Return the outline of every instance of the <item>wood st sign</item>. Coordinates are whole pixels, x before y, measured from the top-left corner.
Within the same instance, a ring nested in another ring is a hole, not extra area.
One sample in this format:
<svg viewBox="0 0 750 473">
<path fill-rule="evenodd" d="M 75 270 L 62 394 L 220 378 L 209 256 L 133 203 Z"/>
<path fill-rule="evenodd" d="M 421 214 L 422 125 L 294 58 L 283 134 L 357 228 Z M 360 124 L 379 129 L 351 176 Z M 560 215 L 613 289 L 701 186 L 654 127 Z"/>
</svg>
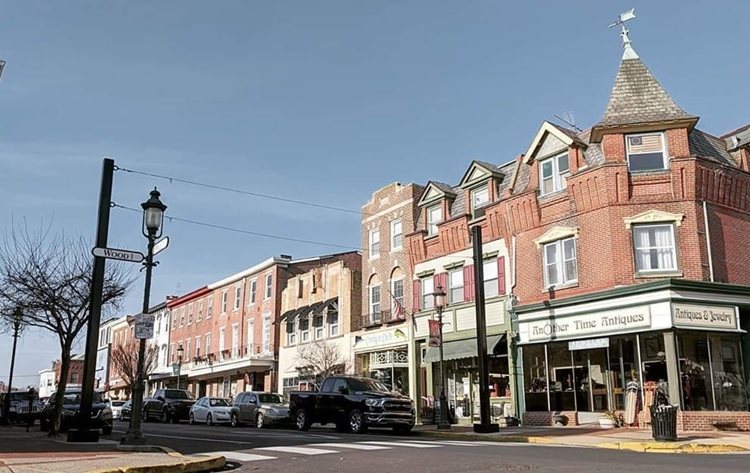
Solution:
<svg viewBox="0 0 750 473">
<path fill-rule="evenodd" d="M 95 256 L 104 258 L 139 263 L 145 260 L 145 255 L 137 251 L 110 248 L 96 247 L 92 249 L 92 254 Z"/>
</svg>

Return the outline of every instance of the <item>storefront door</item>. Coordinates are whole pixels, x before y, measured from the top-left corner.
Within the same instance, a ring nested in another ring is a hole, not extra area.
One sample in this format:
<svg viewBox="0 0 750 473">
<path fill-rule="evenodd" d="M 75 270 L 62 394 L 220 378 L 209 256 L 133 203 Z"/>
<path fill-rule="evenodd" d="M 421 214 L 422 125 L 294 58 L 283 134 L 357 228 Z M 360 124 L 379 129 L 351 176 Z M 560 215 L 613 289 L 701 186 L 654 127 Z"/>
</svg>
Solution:
<svg viewBox="0 0 750 473">
<path fill-rule="evenodd" d="M 610 391 L 608 369 L 608 356 L 606 348 L 595 348 L 597 349 L 577 350 L 573 351 L 574 367 L 572 371 L 575 386 L 577 410 L 582 411 L 599 412 L 609 410 L 609 395 Z"/>
</svg>

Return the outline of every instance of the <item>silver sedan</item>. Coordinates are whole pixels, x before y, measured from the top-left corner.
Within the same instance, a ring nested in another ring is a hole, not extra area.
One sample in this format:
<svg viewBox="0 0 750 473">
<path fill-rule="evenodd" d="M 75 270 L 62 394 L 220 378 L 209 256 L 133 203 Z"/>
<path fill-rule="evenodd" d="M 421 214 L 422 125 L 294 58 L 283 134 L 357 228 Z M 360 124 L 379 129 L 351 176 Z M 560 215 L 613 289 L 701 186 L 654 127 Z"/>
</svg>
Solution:
<svg viewBox="0 0 750 473">
<path fill-rule="evenodd" d="M 199 399 L 192 406 L 189 413 L 189 421 L 191 425 L 197 422 L 204 422 L 208 425 L 212 425 L 216 423 L 230 423 L 231 405 L 228 399 L 217 397 L 210 397 L 206 396 Z"/>
</svg>

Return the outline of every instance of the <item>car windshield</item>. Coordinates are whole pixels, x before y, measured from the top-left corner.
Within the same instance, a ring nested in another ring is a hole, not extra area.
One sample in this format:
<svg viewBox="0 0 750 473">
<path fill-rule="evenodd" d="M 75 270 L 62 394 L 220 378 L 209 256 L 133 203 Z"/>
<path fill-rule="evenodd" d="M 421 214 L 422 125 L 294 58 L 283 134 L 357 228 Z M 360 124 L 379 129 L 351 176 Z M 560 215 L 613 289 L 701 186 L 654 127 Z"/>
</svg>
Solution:
<svg viewBox="0 0 750 473">
<path fill-rule="evenodd" d="M 26 392 L 12 392 L 11 394 L 10 392 L 10 397 L 11 401 L 28 401 L 28 393 Z"/>
<path fill-rule="evenodd" d="M 287 402 L 282 397 L 276 394 L 260 394 L 259 393 L 258 398 L 261 403 L 271 403 L 284 404 Z"/>
<path fill-rule="evenodd" d="M 111 405 L 114 407 L 119 407 L 124 405 L 125 403 L 125 401 L 118 401 L 114 400 L 116 401 L 111 401 Z"/>
<path fill-rule="evenodd" d="M 384 384 L 379 381 L 372 379 L 349 379 L 348 381 L 350 389 L 353 391 L 366 391 L 387 392 L 391 392 Z"/>
<path fill-rule="evenodd" d="M 220 398 L 210 398 L 209 400 L 210 406 L 214 407 L 221 406 L 229 406 L 229 405 L 226 399 Z"/>
<path fill-rule="evenodd" d="M 185 391 L 179 390 L 169 390 L 165 391 L 165 398 L 169 399 L 186 400 L 187 400 L 191 399 L 190 395 Z"/>
<path fill-rule="evenodd" d="M 63 404 L 80 404 L 81 400 L 81 392 L 75 391 L 73 392 L 65 392 L 63 396 Z M 93 394 L 93 398 L 92 403 L 101 403 L 102 399 L 99 393 L 95 392 Z"/>
</svg>

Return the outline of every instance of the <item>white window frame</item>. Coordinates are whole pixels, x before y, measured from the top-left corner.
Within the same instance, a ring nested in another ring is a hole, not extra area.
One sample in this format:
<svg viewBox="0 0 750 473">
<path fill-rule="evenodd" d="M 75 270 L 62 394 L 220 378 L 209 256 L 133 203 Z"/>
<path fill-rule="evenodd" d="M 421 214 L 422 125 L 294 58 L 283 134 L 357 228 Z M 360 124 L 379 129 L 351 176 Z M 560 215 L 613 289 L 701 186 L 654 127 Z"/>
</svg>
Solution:
<svg viewBox="0 0 750 473">
<path fill-rule="evenodd" d="M 272 273 L 268 273 L 265 277 L 265 287 L 264 300 L 268 300 L 270 299 L 272 295 L 273 285 L 273 275 Z"/>
<path fill-rule="evenodd" d="M 499 271 L 497 258 L 483 260 L 483 274 L 484 282 L 483 280 L 485 297 L 493 297 L 499 295 Z"/>
<path fill-rule="evenodd" d="M 380 284 L 369 286 L 369 309 L 370 317 L 373 322 L 376 318 L 380 321 L 382 311 L 381 302 L 382 298 L 381 297 Z"/>
<path fill-rule="evenodd" d="M 543 259 L 543 267 L 545 286 L 546 288 L 570 285 L 578 283 L 577 252 L 577 243 L 575 237 L 570 237 L 553 241 L 542 245 Z M 565 242 L 572 242 L 573 246 L 575 266 L 576 270 L 575 278 L 568 278 L 565 269 L 566 263 L 571 260 L 565 257 Z M 549 282 L 548 269 L 549 266 L 556 266 L 556 274 L 558 281 L 554 283 Z M 550 246 L 555 246 L 557 258 L 554 262 L 548 261 L 547 250 Z"/>
<path fill-rule="evenodd" d="M 329 337 L 335 337 L 339 335 L 340 321 L 340 315 L 338 311 L 335 311 L 335 320 L 334 320 L 330 310 L 325 314 L 325 323 L 328 324 L 328 331 Z"/>
<path fill-rule="evenodd" d="M 249 289 L 248 304 L 250 306 L 254 305 L 256 300 L 257 294 L 257 278 L 255 278 L 250 281 L 249 285 Z"/>
<path fill-rule="evenodd" d="M 625 149 L 628 166 L 628 170 L 635 173 L 644 172 L 662 171 L 668 169 L 668 157 L 666 139 L 664 132 L 648 132 L 646 133 L 634 133 L 625 135 Z M 630 147 L 630 142 L 629 138 L 636 137 L 652 136 L 657 134 L 660 138 L 662 157 L 662 167 L 660 168 L 645 169 L 639 170 L 632 170 L 630 165 L 631 159 L 631 155 L 636 157 L 645 153 L 632 153 L 629 151 Z"/>
<path fill-rule="evenodd" d="M 263 346 L 262 348 L 264 353 L 270 353 L 271 349 L 271 314 L 267 314 L 263 316 L 263 325 L 262 340 Z"/>
<path fill-rule="evenodd" d="M 195 356 L 196 358 L 200 357 L 200 353 L 202 345 L 201 344 L 201 337 L 200 335 L 195 337 Z"/>
<path fill-rule="evenodd" d="M 426 216 L 427 236 L 433 236 L 439 234 L 438 224 L 442 222 L 443 218 L 442 204 L 438 204 L 426 208 Z"/>
<path fill-rule="evenodd" d="M 425 277 L 420 279 L 420 295 L 421 299 L 420 308 L 423 310 L 430 310 L 434 308 L 434 293 L 435 289 L 434 284 L 434 279 L 432 275 Z M 427 290 L 429 285 L 429 293 Z"/>
<path fill-rule="evenodd" d="M 540 195 L 548 195 L 563 190 L 567 188 L 567 179 L 570 174 L 570 158 L 568 152 L 566 151 L 552 157 L 539 161 L 539 183 Z M 546 178 L 544 176 L 544 167 L 545 163 L 552 163 L 552 175 Z M 568 167 L 564 172 L 560 172 L 560 161 L 564 156 L 568 161 Z M 552 184 L 552 190 L 548 191 L 545 191 L 544 181 L 551 180 Z"/>
<path fill-rule="evenodd" d="M 222 361 L 225 357 L 224 353 L 225 347 L 225 339 L 226 333 L 225 328 L 227 327 L 221 327 L 219 331 L 219 356 Z"/>
<path fill-rule="evenodd" d="M 310 342 L 310 331 L 311 319 L 309 316 L 305 316 L 303 320 L 301 317 L 299 321 L 300 333 L 300 343 L 306 343 Z M 303 329 L 303 322 L 306 322 L 307 329 Z"/>
<path fill-rule="evenodd" d="M 204 337 L 205 351 L 206 356 L 207 356 L 212 353 L 211 352 L 211 341 L 212 335 L 209 331 L 209 333 L 206 333 Z"/>
<path fill-rule="evenodd" d="M 380 230 L 378 228 L 369 230 L 369 245 L 368 249 L 369 259 L 374 259 L 379 258 L 380 252 Z"/>
<path fill-rule="evenodd" d="M 452 303 L 459 303 L 464 301 L 464 288 L 465 284 L 463 267 L 459 267 L 459 268 L 448 271 L 448 277 L 447 275 L 449 302 Z M 453 278 L 460 279 L 460 285 L 458 281 Z M 454 293 L 458 290 L 458 294 Z"/>
<path fill-rule="evenodd" d="M 391 250 L 396 251 L 402 249 L 403 245 L 403 221 L 400 217 L 391 221 L 390 224 Z M 396 227 L 398 227 L 398 232 L 396 231 Z"/>
<path fill-rule="evenodd" d="M 203 301 L 202 299 L 197 302 L 198 307 L 197 316 L 197 322 L 199 322 L 202 320 L 203 314 Z"/>
<path fill-rule="evenodd" d="M 240 348 L 239 339 L 239 323 L 232 323 L 232 332 L 231 355 L 231 359 L 235 359 L 239 357 L 239 346 Z"/>
<path fill-rule="evenodd" d="M 470 193 L 471 207 L 472 217 L 475 218 L 479 217 L 477 214 L 477 210 L 485 207 L 490 204 L 489 183 L 483 185 L 471 190 Z M 482 203 L 477 204 L 477 196 L 481 193 L 486 194 L 486 200 Z"/>
<path fill-rule="evenodd" d="M 242 286 L 240 285 L 236 285 L 235 288 L 233 311 L 237 311 L 239 310 L 241 306 Z"/>
<path fill-rule="evenodd" d="M 402 317 L 406 317 L 405 311 L 404 298 L 404 278 L 399 278 L 391 280 L 390 287 L 392 298 L 391 305 L 392 303 L 392 312 L 395 317 L 396 303 L 399 302 L 401 306 L 401 310 L 405 313 L 402 313 Z M 401 295 L 397 297 L 396 284 L 401 282 Z"/>
<path fill-rule="evenodd" d="M 297 341 L 296 338 L 297 324 L 295 319 L 294 321 L 290 323 L 293 325 L 293 330 L 290 332 L 288 329 L 289 322 L 287 322 L 287 345 L 290 346 L 296 345 Z"/>
<path fill-rule="evenodd" d="M 211 294 L 207 299 L 207 304 L 206 319 L 207 319 L 211 318 L 212 314 L 213 306 L 213 294 Z"/>
<path fill-rule="evenodd" d="M 633 243 L 636 272 L 641 274 L 646 273 L 655 273 L 674 272 L 678 271 L 677 248 L 675 230 L 675 225 L 672 223 L 655 223 L 653 224 L 635 224 L 632 226 L 633 230 Z M 639 267 L 639 259 L 638 254 L 640 249 L 649 251 L 662 249 L 671 248 L 671 259 L 674 267 L 666 268 L 652 268 L 644 269 Z M 650 246 L 643 248 L 638 248 L 638 239 L 637 235 L 640 230 L 656 227 L 665 227 L 669 228 L 669 234 L 671 241 L 671 246 L 665 247 L 656 246 L 652 243 L 654 246 Z"/>
<path fill-rule="evenodd" d="M 228 305 L 228 291 L 229 290 L 226 289 L 222 290 L 221 301 L 221 314 L 225 314 L 227 313 Z"/>
<path fill-rule="evenodd" d="M 187 308 L 187 325 L 191 325 L 193 321 L 193 305 L 192 303 L 188 303 Z"/>
<path fill-rule="evenodd" d="M 312 319 L 313 335 L 315 340 L 321 340 L 325 338 L 325 316 L 321 314 L 317 315 L 313 314 Z M 319 326 L 315 326 L 315 321 L 316 317 L 322 317 L 322 324 Z"/>
<path fill-rule="evenodd" d="M 255 333 L 254 324 L 254 318 L 249 318 L 247 322 L 246 344 L 248 353 L 253 354 L 255 353 L 254 346 Z"/>
</svg>

